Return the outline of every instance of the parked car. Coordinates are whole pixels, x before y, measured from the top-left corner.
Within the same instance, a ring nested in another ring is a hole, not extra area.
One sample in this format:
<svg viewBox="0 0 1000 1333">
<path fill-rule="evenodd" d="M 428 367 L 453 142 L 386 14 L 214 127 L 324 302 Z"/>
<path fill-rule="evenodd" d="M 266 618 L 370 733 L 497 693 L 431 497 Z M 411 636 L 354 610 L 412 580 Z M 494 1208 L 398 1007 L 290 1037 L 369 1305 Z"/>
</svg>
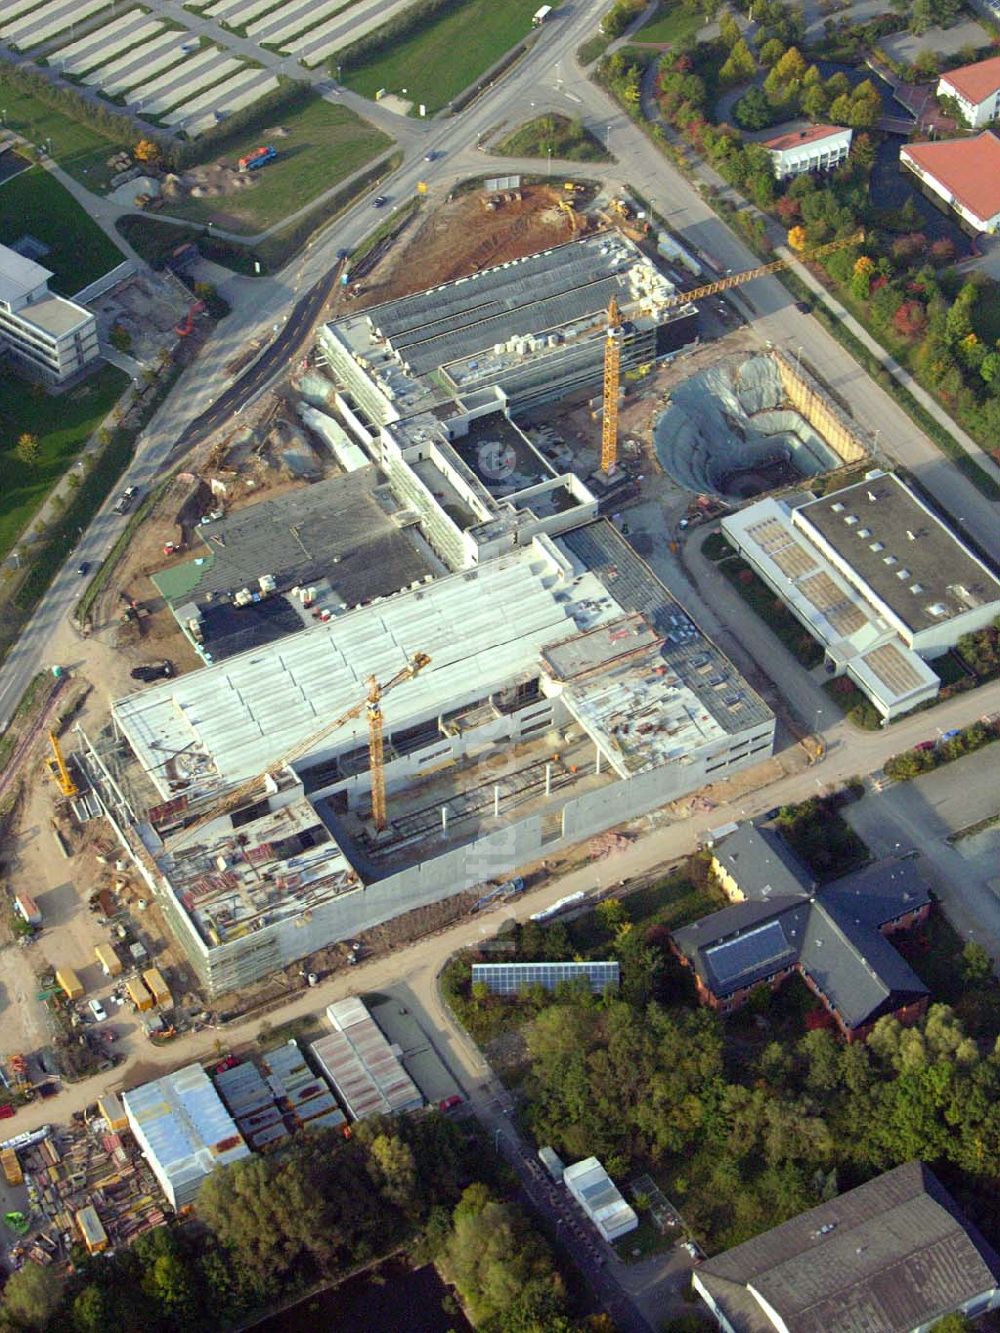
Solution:
<svg viewBox="0 0 1000 1333">
<path fill-rule="evenodd" d="M 88 1000 L 88 1007 L 96 1022 L 104 1022 L 107 1018 L 107 1013 L 99 1001 L 95 999 Z"/>
<path fill-rule="evenodd" d="M 157 680 L 171 678 L 174 674 L 174 669 L 172 664 L 168 659 L 158 664 L 143 664 L 132 669 L 130 675 L 132 679 L 148 683 Z"/>
<path fill-rule="evenodd" d="M 447 1112 L 461 1105 L 464 1099 L 458 1094 L 454 1094 L 440 1101 L 438 1109 L 442 1112 Z"/>
<path fill-rule="evenodd" d="M 15 1108 L 10 1104 L 0 1104 L 0 1119 L 5 1119 L 13 1117 L 15 1114 Z"/>
</svg>

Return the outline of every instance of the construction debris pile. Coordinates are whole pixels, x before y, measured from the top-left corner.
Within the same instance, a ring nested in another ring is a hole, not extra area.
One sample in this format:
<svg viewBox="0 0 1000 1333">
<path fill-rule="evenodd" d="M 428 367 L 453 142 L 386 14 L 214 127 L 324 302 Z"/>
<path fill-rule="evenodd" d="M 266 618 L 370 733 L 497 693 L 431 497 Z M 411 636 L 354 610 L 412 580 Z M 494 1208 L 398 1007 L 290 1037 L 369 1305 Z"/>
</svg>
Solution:
<svg viewBox="0 0 1000 1333">
<path fill-rule="evenodd" d="M 71 1247 L 82 1242 L 91 1253 L 133 1241 L 140 1234 L 166 1221 L 162 1194 L 131 1133 L 117 1097 L 104 1097 L 90 1118 L 81 1117 L 68 1126 L 47 1127 L 22 1147 L 4 1150 L 3 1167 L 9 1184 L 19 1183 L 17 1177 L 23 1175 L 28 1207 L 26 1234 L 11 1248 L 11 1260 L 16 1268 L 30 1261 L 45 1265 L 69 1260 Z"/>
</svg>

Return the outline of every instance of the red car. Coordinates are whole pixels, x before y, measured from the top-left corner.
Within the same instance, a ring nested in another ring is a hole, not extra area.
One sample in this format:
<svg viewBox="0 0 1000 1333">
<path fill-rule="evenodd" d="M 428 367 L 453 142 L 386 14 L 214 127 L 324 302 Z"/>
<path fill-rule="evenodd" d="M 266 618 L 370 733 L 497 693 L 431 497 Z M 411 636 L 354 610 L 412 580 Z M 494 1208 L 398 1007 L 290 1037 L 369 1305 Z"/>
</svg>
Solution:
<svg viewBox="0 0 1000 1333">
<path fill-rule="evenodd" d="M 454 1094 L 442 1100 L 439 1104 L 439 1111 L 443 1112 L 447 1112 L 462 1104 L 463 1099 L 459 1094 Z"/>
<path fill-rule="evenodd" d="M 12 1118 L 15 1114 L 15 1108 L 9 1104 L 2 1104 L 0 1107 L 0 1119 L 5 1119 Z"/>
</svg>

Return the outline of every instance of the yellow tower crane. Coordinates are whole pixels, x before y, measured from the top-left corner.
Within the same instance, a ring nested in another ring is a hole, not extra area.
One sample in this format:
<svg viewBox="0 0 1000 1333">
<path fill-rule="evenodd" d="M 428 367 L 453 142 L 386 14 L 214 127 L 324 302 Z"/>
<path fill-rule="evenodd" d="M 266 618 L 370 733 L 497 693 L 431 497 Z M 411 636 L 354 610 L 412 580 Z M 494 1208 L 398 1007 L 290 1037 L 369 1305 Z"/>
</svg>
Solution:
<svg viewBox="0 0 1000 1333">
<path fill-rule="evenodd" d="M 621 319 L 616 300 L 612 297 L 608 309 L 607 336 L 604 359 L 604 390 L 602 432 L 601 469 L 607 477 L 617 463 L 617 434 L 621 347 Z M 671 308 L 687 304 L 722 292 L 783 269 L 795 261 L 790 258 L 784 258 L 756 268 L 727 276 L 692 290 L 673 293 L 660 302 L 662 308 Z M 838 250 L 859 244 L 865 239 L 863 230 L 849 236 L 827 243 L 799 257 L 804 263 Z"/>
<path fill-rule="evenodd" d="M 53 755 L 48 765 L 50 773 L 64 797 L 71 798 L 78 795 L 78 787 L 69 771 L 60 747 L 57 735 L 54 731 L 49 731 L 49 740 Z"/>
<path fill-rule="evenodd" d="M 369 752 L 372 787 L 372 811 L 374 826 L 381 833 L 388 825 L 385 785 L 382 698 L 399 684 L 414 677 L 431 662 L 430 656 L 416 652 L 407 665 L 382 684 L 374 676 L 368 677 L 368 695 L 346 712 L 303 739 L 283 754 L 263 773 L 246 780 L 230 791 L 185 827 L 186 834 L 223 815 L 236 809 L 250 797 L 257 794 L 269 776 L 308 753 L 323 739 L 347 723 L 367 712 L 369 727 Z"/>
<path fill-rule="evenodd" d="M 602 428 L 601 469 L 607 477 L 617 463 L 618 423 L 618 406 L 620 379 L 621 344 L 622 338 L 621 325 L 622 321 L 616 298 L 613 294 L 608 304 L 604 365 L 604 382 Z"/>
</svg>

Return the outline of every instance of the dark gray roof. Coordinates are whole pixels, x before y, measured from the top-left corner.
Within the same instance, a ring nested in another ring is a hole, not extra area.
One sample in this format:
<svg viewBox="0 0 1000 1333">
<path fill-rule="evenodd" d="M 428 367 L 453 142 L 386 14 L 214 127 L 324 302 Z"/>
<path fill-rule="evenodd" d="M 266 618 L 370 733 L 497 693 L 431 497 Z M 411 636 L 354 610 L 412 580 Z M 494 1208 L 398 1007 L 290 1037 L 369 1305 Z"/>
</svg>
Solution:
<svg viewBox="0 0 1000 1333">
<path fill-rule="evenodd" d="M 772 1333 L 776 1327 L 752 1292 L 774 1310 L 790 1333 L 904 1333 L 930 1323 L 1000 1285 L 1000 1258 L 967 1220 L 927 1166 L 915 1160 L 898 1167 L 751 1240 L 703 1263 L 696 1274 L 737 1333 Z"/>
<path fill-rule="evenodd" d="M 879 928 L 931 902 L 930 890 L 919 862 L 914 859 L 901 860 L 887 859 L 872 864 L 825 886 L 822 892 L 823 905 L 841 920 L 848 919 Z"/>
<path fill-rule="evenodd" d="M 927 989 L 892 944 L 880 932 L 882 927 L 931 901 L 922 873 L 912 861 L 880 861 L 815 892 L 795 875 L 785 860 L 773 857 L 782 848 L 776 833 L 747 824 L 723 840 L 714 850 L 736 847 L 733 868 L 741 887 L 752 893 L 754 886 L 783 884 L 783 891 L 764 893 L 718 911 L 672 933 L 675 944 L 714 996 L 721 1000 L 797 964 L 814 983 L 848 1028 L 857 1029 L 928 994 Z M 758 878 L 745 879 L 748 865 L 757 869 Z M 762 882 L 758 871 L 762 864 L 768 873 Z"/>
<path fill-rule="evenodd" d="M 325 577 L 349 607 L 395 592 L 433 571 L 425 559 L 395 524 L 377 499 L 382 478 L 375 467 L 371 466 L 252 504 L 198 531 L 213 558 L 204 565 L 198 582 L 182 599 L 203 603 L 208 596 L 235 592 L 247 585 L 255 589 L 260 575 L 274 574 L 280 591 Z"/>
<path fill-rule="evenodd" d="M 557 540 L 579 561 L 598 576 L 624 611 L 641 613 L 664 639 L 662 655 L 674 672 L 695 695 L 710 716 L 730 735 L 774 719 L 770 709 L 735 667 L 703 632 L 613 525 L 602 519 L 565 533 Z"/>
<path fill-rule="evenodd" d="M 713 846 L 712 854 L 733 878 L 746 896 L 765 900 L 775 897 L 807 897 L 815 885 L 815 879 L 775 830 L 746 822 Z"/>
<path fill-rule="evenodd" d="M 944 622 L 979 605 L 1000 599 L 1000 582 L 920 500 L 895 475 L 885 474 L 812 500 L 794 511 L 793 523 L 816 530 L 850 570 L 914 633 Z"/>
<path fill-rule="evenodd" d="M 796 963 L 809 906 L 802 898 L 789 897 L 762 901 L 749 901 L 724 908 L 672 933 L 673 940 L 715 996 L 724 998 L 743 988 L 751 986 Z"/>
<path fill-rule="evenodd" d="M 828 910 L 824 899 L 813 904 L 806 923 L 799 963 L 850 1029 L 859 1028 L 927 994 L 927 989 L 894 947 L 875 927 L 843 913 Z"/>
</svg>

